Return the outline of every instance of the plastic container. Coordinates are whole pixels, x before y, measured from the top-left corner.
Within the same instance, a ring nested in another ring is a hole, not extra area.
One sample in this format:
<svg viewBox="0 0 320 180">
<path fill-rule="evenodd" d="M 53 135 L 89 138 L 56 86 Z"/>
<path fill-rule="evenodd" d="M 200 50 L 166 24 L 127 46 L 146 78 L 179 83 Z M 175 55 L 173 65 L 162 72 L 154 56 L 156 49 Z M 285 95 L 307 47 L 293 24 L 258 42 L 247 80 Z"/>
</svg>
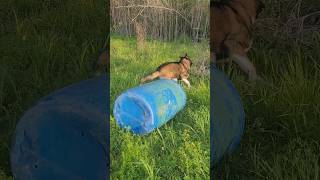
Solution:
<svg viewBox="0 0 320 180">
<path fill-rule="evenodd" d="M 140 134 L 140 135 L 149 133 L 156 128 L 158 128 L 171 119 L 181 110 L 182 110 L 186 103 L 186 95 L 184 91 L 180 85 L 176 81 L 164 79 L 160 79 L 128 90 L 122 94 L 116 99 L 114 107 L 114 116 L 118 124 L 121 128 L 125 128 L 130 130 L 136 134 Z"/>
<path fill-rule="evenodd" d="M 109 156 L 108 148 L 109 146 L 109 140 L 107 134 L 109 131 L 109 124 L 106 118 L 107 111 L 110 111 L 107 103 L 108 85 L 106 74 L 102 76 L 75 84 L 55 92 L 41 99 L 31 109 L 26 112 L 17 125 L 12 141 L 11 154 L 11 168 L 14 178 L 18 180 L 40 180 L 44 179 L 48 180 L 99 179 L 106 179 L 107 175 Z"/>
<path fill-rule="evenodd" d="M 239 95 L 236 89 L 231 82 L 225 75 L 225 74 L 218 70 L 214 66 L 211 69 L 211 78 L 212 83 L 211 90 L 211 137 L 211 163 L 217 163 L 224 155 L 232 153 L 239 144 L 243 132 L 245 121 L 245 116 L 243 106 Z"/>
</svg>

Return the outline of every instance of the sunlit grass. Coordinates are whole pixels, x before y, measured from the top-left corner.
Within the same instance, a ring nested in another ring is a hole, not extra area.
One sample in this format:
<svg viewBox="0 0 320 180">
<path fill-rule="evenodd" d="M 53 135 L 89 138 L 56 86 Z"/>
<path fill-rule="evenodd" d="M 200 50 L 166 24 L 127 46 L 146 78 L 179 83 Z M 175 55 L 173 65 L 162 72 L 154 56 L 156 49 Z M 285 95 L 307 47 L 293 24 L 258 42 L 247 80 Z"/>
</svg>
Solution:
<svg viewBox="0 0 320 180">
<path fill-rule="evenodd" d="M 320 137 L 320 94 L 320 68 L 319 53 L 293 42 L 289 45 L 293 47 L 287 50 L 277 49 L 263 49 L 266 44 L 257 43 L 255 48 L 250 52 L 250 57 L 258 67 L 259 73 L 263 76 L 263 81 L 255 84 L 251 84 L 246 81 L 243 73 L 233 65 L 226 70 L 239 91 L 244 104 L 246 115 L 246 123 L 244 136 L 241 142 L 241 147 L 233 155 L 216 165 L 214 174 L 216 178 L 225 179 L 268 179 L 272 180 L 289 179 L 319 179 L 320 157 Z M 313 49 L 319 49 L 318 43 L 320 39 L 315 39 L 314 45 Z"/>
<path fill-rule="evenodd" d="M 111 179 L 179 179 L 183 178 L 190 179 L 209 179 L 210 139 L 210 119 L 210 93 L 209 76 L 193 73 L 190 80 L 192 86 L 190 89 L 184 88 L 187 94 L 187 103 L 185 108 L 175 116 L 176 117 L 158 129 L 148 135 L 142 136 L 133 135 L 131 132 L 126 132 L 120 129 L 115 122 L 111 113 L 111 131 L 110 135 L 111 141 L 110 153 L 111 157 Z M 111 41 L 111 112 L 116 97 L 129 88 L 139 85 L 140 78 L 155 70 L 161 64 L 168 61 L 177 61 L 184 53 L 188 53 L 192 61 L 196 64 L 193 68 L 197 69 L 200 61 L 204 59 L 208 62 L 209 54 L 208 44 L 200 44 L 188 42 L 180 43 L 168 43 L 156 41 L 148 41 L 145 49 L 139 52 L 136 48 L 135 38 L 121 38 L 117 36 L 112 36 Z"/>
</svg>

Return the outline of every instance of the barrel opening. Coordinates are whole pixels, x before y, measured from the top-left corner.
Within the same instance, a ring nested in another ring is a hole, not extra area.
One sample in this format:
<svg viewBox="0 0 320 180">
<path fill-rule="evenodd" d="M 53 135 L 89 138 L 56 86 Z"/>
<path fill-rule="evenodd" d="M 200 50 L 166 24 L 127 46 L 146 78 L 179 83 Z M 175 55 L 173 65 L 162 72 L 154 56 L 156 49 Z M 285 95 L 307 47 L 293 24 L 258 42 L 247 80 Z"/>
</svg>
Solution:
<svg viewBox="0 0 320 180">
<path fill-rule="evenodd" d="M 115 103 L 115 107 L 114 112 L 117 121 L 120 126 L 131 130 L 137 133 L 142 132 L 147 132 L 152 128 L 154 123 L 152 111 L 150 105 L 142 98 L 141 97 L 130 94 L 124 94 L 119 97 Z"/>
</svg>

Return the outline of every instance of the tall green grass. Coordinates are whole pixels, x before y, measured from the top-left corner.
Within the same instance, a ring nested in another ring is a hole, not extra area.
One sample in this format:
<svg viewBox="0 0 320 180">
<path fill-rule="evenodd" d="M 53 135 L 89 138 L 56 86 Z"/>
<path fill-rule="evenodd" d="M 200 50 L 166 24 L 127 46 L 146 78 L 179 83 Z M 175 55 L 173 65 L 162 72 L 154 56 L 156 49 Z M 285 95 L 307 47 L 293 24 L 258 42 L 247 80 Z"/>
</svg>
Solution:
<svg viewBox="0 0 320 180">
<path fill-rule="evenodd" d="M 52 1 L 16 0 L 14 1 L 4 1 L 0 2 L 0 179 L 5 179 L 11 177 L 9 158 L 11 139 L 16 124 L 26 110 L 41 97 L 68 84 L 90 77 L 94 74 L 93 63 L 98 58 L 99 52 L 97 52 L 105 46 L 108 30 L 107 6 L 105 1 L 62 1 L 58 0 Z"/>
<path fill-rule="evenodd" d="M 215 179 L 319 179 L 319 138 L 320 100 L 319 96 L 320 86 L 320 52 L 320 33 L 310 33 L 306 46 L 293 41 L 277 37 L 280 30 L 274 31 L 270 37 L 265 24 L 259 34 L 259 42 L 254 44 L 254 48 L 249 57 L 254 61 L 265 81 L 254 85 L 244 80 L 245 76 L 234 65 L 227 71 L 238 89 L 244 103 L 246 114 L 246 130 L 239 149 L 231 156 L 226 158 L 216 168 Z M 105 46 L 108 29 L 106 1 L 81 0 L 77 1 L 55 1 L 13 0 L 15 1 L 0 1 L 0 179 L 11 179 L 9 159 L 10 139 L 17 121 L 28 108 L 41 97 L 70 83 L 88 78 L 93 74 L 92 63 L 98 56 L 98 51 Z M 188 100 L 186 108 L 172 120 L 158 130 L 147 136 L 141 137 L 120 130 L 111 115 L 111 177 L 117 179 L 129 178 L 170 179 L 207 179 L 209 172 L 209 82 L 206 70 L 202 68 L 202 61 L 208 59 L 207 45 L 189 43 L 182 40 L 177 43 L 148 42 L 148 48 L 145 53 L 135 51 L 135 40 L 113 37 L 113 45 L 111 49 L 111 84 L 111 102 L 111 108 L 117 95 L 128 88 L 137 85 L 140 77 L 150 72 L 161 63 L 173 59 L 188 52 L 198 68 L 193 70 L 191 77 L 192 88 L 187 91 Z M 267 11 L 274 16 L 286 16 L 291 8 L 287 4 L 288 0 L 283 1 L 267 1 Z M 318 0 L 303 1 L 303 7 L 317 8 Z M 274 2 L 282 2 L 280 8 L 272 8 Z M 269 18 L 257 23 L 264 24 Z M 285 12 L 281 7 L 289 9 Z M 275 26 L 269 26 L 271 30 Z"/>
<path fill-rule="evenodd" d="M 215 166 L 215 178 L 220 179 L 268 179 L 272 180 L 283 179 L 306 179 L 315 180 L 320 178 L 320 130 L 319 132 L 320 124 L 320 73 L 319 34 L 315 32 L 313 41 L 311 40 L 312 48 L 307 47 L 296 41 L 278 41 L 278 46 L 268 48 L 270 40 L 267 36 L 261 39 L 255 44 L 254 48 L 250 53 L 250 57 L 257 66 L 260 73 L 264 80 L 255 84 L 250 84 L 246 81 L 243 73 L 233 65 L 226 71 L 235 84 L 242 98 L 244 104 L 246 115 L 246 124 L 244 136 L 241 142 L 241 147 L 232 155 L 223 160 L 221 163 Z M 275 48 L 281 46 L 283 48 Z"/>
<path fill-rule="evenodd" d="M 200 66 L 203 60 L 208 62 L 209 56 L 209 49 L 207 43 L 202 44 L 192 43 L 187 41 L 178 43 L 168 43 L 156 41 L 148 41 L 145 49 L 140 51 L 136 49 L 136 41 L 132 38 L 122 38 L 118 36 L 111 36 L 111 80 L 110 84 L 111 90 L 111 112 L 116 97 L 129 88 L 139 85 L 140 79 L 147 74 L 152 72 L 161 64 L 165 62 L 178 60 L 180 56 L 187 52 L 194 64 L 190 80 L 192 87 L 189 89 L 185 88 L 187 95 L 187 103 L 185 108 L 173 119 L 160 128 L 145 136 L 139 136 L 123 130 L 118 127 L 112 114 L 111 115 L 111 127 L 110 132 L 111 143 L 110 147 L 111 165 L 111 179 L 209 179 L 210 139 L 210 134 L 209 130 L 210 126 L 210 93 L 209 76 L 204 72 L 200 73 L 196 71 Z"/>
<path fill-rule="evenodd" d="M 246 114 L 246 123 L 244 136 L 239 149 L 232 155 L 224 159 L 221 163 L 216 165 L 213 173 L 216 179 L 268 179 L 272 180 L 283 179 L 310 179 L 314 180 L 319 179 L 320 157 L 320 120 L 320 51 L 319 15 L 312 13 L 319 10 L 319 1 L 311 0 L 269 0 L 264 2 L 266 6 L 255 25 L 254 34 L 255 42 L 252 49 L 249 53 L 249 57 L 253 61 L 264 80 L 255 84 L 248 84 L 243 73 L 234 65 L 224 71 L 229 75 L 236 86 L 242 98 Z"/>
</svg>

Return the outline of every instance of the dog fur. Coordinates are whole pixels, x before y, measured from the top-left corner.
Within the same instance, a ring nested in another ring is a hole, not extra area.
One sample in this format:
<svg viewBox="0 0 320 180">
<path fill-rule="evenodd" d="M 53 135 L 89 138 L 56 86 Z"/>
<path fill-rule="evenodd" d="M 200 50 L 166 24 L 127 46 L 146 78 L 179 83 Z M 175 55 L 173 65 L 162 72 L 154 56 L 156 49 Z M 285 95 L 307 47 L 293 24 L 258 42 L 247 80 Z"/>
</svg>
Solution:
<svg viewBox="0 0 320 180">
<path fill-rule="evenodd" d="M 186 55 L 182 57 L 180 57 L 180 61 L 176 62 L 168 62 L 161 65 L 156 69 L 156 71 L 149 75 L 141 79 L 141 83 L 145 83 L 147 81 L 151 81 L 157 78 L 162 78 L 176 80 L 176 81 L 179 80 L 183 81 L 189 88 L 191 86 L 189 80 L 188 82 L 189 73 L 190 67 L 191 69 L 192 62 L 186 53 Z"/>
<path fill-rule="evenodd" d="M 211 16 L 210 21 L 211 25 L 210 36 L 210 40 L 211 56 L 213 64 L 217 63 L 217 60 L 227 58 L 232 58 L 239 66 L 243 71 L 247 73 L 250 81 L 256 80 L 259 78 L 256 72 L 256 67 L 252 64 L 247 56 L 247 52 L 248 52 L 252 45 L 252 28 L 258 16 L 264 7 L 264 4 L 259 0 L 230 0 L 226 2 L 215 2 L 211 3 L 210 8 Z"/>
<path fill-rule="evenodd" d="M 110 72 L 110 64 L 109 60 L 110 58 L 110 54 L 108 49 L 105 49 L 105 50 L 101 52 L 99 56 L 98 61 L 95 61 L 94 64 L 94 68 L 96 72 L 95 75 L 98 76 L 105 72 L 108 73 Z"/>
</svg>

